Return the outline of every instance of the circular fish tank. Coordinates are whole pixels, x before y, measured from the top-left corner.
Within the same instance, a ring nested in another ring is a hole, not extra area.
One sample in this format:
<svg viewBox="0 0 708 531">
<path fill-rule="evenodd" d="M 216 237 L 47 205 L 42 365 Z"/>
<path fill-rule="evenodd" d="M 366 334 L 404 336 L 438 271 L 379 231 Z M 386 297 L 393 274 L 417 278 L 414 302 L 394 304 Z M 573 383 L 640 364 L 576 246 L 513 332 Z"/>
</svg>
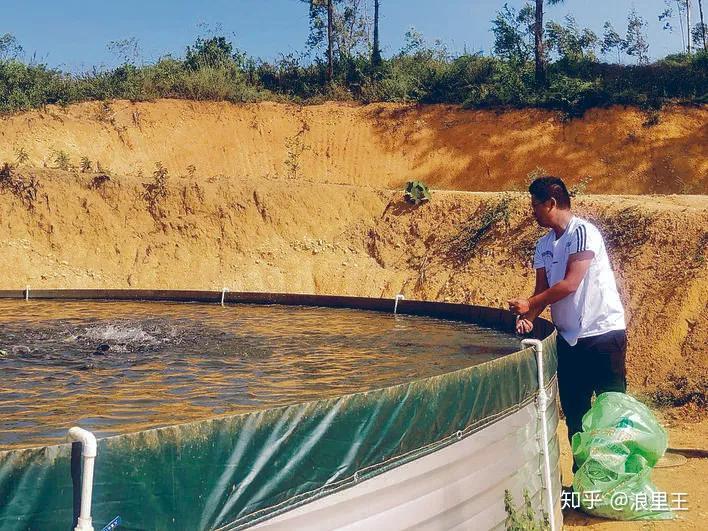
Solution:
<svg viewBox="0 0 708 531">
<path fill-rule="evenodd" d="M 520 501 L 525 490 L 543 507 L 553 507 L 554 523 L 560 522 L 557 426 L 558 414 L 555 399 L 538 408 L 539 390 L 555 397 L 555 336 L 550 322 L 536 322 L 537 349 L 523 348 L 513 330 L 514 317 L 502 310 L 455 304 L 347 297 L 250 293 L 111 290 L 0 292 L 0 406 L 4 425 L 0 435 L 0 500 L 0 529 L 65 529 L 76 524 L 86 492 L 81 477 L 81 443 L 67 443 L 67 429 L 77 425 L 98 437 L 89 504 L 94 528 L 112 524 L 131 529 L 239 529 L 253 526 L 272 529 L 405 528 L 414 526 L 491 528 L 504 523 L 504 493 L 509 490 Z M 551 499 L 543 502 L 543 456 L 551 463 Z M 545 426 L 551 436 L 545 448 L 537 436 Z"/>
</svg>

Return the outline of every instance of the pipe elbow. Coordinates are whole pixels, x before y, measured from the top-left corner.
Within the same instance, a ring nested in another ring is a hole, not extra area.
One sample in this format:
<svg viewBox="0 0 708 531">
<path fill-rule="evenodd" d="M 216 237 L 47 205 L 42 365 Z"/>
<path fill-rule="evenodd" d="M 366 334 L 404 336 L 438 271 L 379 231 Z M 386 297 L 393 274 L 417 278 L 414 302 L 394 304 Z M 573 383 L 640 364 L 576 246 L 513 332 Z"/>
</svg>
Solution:
<svg viewBox="0 0 708 531">
<path fill-rule="evenodd" d="M 82 442 L 82 457 L 96 457 L 97 453 L 97 441 L 95 437 L 91 432 L 79 427 L 73 427 L 69 429 L 68 435 L 71 442 Z"/>
</svg>

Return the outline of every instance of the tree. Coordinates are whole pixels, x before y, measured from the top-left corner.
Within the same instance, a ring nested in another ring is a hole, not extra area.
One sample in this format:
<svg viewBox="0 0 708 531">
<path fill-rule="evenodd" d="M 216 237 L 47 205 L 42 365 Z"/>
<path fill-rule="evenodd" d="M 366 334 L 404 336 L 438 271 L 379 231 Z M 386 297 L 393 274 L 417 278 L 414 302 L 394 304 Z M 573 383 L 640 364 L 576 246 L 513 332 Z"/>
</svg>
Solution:
<svg viewBox="0 0 708 531">
<path fill-rule="evenodd" d="M 373 44 L 373 48 L 371 58 L 372 66 L 377 69 L 380 65 L 382 60 L 381 55 L 379 37 L 379 16 L 380 0 L 374 0 L 374 17 Z"/>
<path fill-rule="evenodd" d="M 9 33 L 6 33 L 0 36 L 0 60 L 16 59 L 22 54 L 23 50 L 22 46 L 18 42 L 15 36 Z"/>
<path fill-rule="evenodd" d="M 327 66 L 327 80 L 331 83 L 333 79 L 333 56 L 334 34 L 333 24 L 334 20 L 334 0 L 326 0 L 327 14 Z"/>
<path fill-rule="evenodd" d="M 330 84 L 333 78 L 334 28 L 334 0 L 300 0 L 309 4 L 310 32 L 307 42 L 308 48 L 313 49 L 319 47 L 325 39 L 327 43 L 326 55 L 327 57 L 327 80 Z"/>
<path fill-rule="evenodd" d="M 690 54 L 691 52 L 691 7 L 690 0 L 685 0 L 686 4 L 687 30 L 687 53 Z"/>
<path fill-rule="evenodd" d="M 636 10 L 632 9 L 628 15 L 628 19 L 627 32 L 625 40 L 626 43 L 625 50 L 628 55 L 637 57 L 639 64 L 648 64 L 648 51 L 649 47 L 646 35 L 644 29 L 647 24 L 645 20 L 637 14 Z"/>
<path fill-rule="evenodd" d="M 190 68 L 196 70 L 205 67 L 211 67 L 216 68 L 234 64 L 234 62 L 240 60 L 239 54 L 234 52 L 232 43 L 222 36 L 215 36 L 208 39 L 198 37 L 193 46 L 188 46 L 186 51 L 185 64 Z"/>
<path fill-rule="evenodd" d="M 702 6 L 702 0 L 698 0 L 699 12 L 700 21 L 699 22 L 694 29 L 694 42 L 698 47 L 701 43 L 705 52 L 708 49 L 707 44 L 707 38 L 706 34 L 708 29 L 705 24 Z"/>
<path fill-rule="evenodd" d="M 414 55 L 422 51 L 425 47 L 426 43 L 423 34 L 414 27 L 411 26 L 404 35 L 404 44 L 400 52 L 400 56 L 409 55 Z"/>
<path fill-rule="evenodd" d="M 539 85 L 545 85 L 546 81 L 544 46 L 543 29 L 544 29 L 543 18 L 543 12 L 544 0 L 535 0 L 535 13 L 534 36 L 535 77 L 536 81 Z M 548 5 L 555 5 L 563 2 L 563 0 L 547 0 Z"/>
<path fill-rule="evenodd" d="M 508 60 L 524 63 L 531 58 L 533 46 L 533 35 L 534 23 L 533 6 L 525 4 L 519 12 L 505 4 L 497 13 L 492 23 L 492 31 L 494 35 L 494 53 Z"/>
<path fill-rule="evenodd" d="M 704 23 L 699 22 L 694 25 L 691 32 L 693 44 L 697 47 L 702 46 L 705 51 L 706 49 L 706 33 L 707 29 Z"/>
<path fill-rule="evenodd" d="M 108 50 L 116 56 L 122 65 L 135 65 L 141 55 L 140 50 L 139 42 L 136 37 L 131 37 L 123 40 L 110 41 L 107 46 Z"/>
<path fill-rule="evenodd" d="M 327 78 L 330 83 L 333 79 L 335 48 L 339 59 L 349 57 L 362 48 L 367 39 L 367 30 L 368 20 L 364 11 L 363 0 L 301 0 L 309 4 L 310 16 L 310 34 L 307 41 L 307 45 L 311 50 L 320 47 L 326 42 L 327 72 Z"/>
<path fill-rule="evenodd" d="M 606 54 L 614 49 L 617 54 L 617 60 L 620 64 L 620 54 L 626 47 L 626 42 L 618 33 L 609 21 L 606 21 L 603 27 L 604 31 L 601 43 L 601 53 Z"/>
<path fill-rule="evenodd" d="M 690 22 L 691 18 L 690 7 L 690 0 L 665 0 L 665 8 L 658 16 L 659 21 L 664 22 L 663 29 L 673 33 L 674 28 L 672 23 L 675 13 L 679 23 L 681 42 L 681 48 L 686 50 L 687 54 L 691 52 L 691 44 L 692 32 Z M 702 2 L 699 0 L 699 9 L 701 13 L 701 21 L 703 20 L 702 15 Z M 684 16 L 687 23 L 684 31 Z M 674 12 L 674 2 L 677 5 Z"/>
<path fill-rule="evenodd" d="M 333 19 L 334 41 L 337 53 L 340 59 L 351 57 L 361 52 L 370 53 L 370 43 L 368 39 L 368 30 L 370 23 L 365 8 L 365 0 L 339 0 L 340 8 L 335 10 Z"/>
<path fill-rule="evenodd" d="M 598 42 L 598 36 L 587 27 L 580 31 L 575 20 L 570 14 L 565 17 L 565 25 L 550 20 L 546 26 L 546 32 L 548 36 L 546 43 L 546 48 L 550 51 L 556 51 L 561 60 L 568 62 L 579 62 L 588 59 L 594 61 L 596 58 L 594 52 Z"/>
</svg>

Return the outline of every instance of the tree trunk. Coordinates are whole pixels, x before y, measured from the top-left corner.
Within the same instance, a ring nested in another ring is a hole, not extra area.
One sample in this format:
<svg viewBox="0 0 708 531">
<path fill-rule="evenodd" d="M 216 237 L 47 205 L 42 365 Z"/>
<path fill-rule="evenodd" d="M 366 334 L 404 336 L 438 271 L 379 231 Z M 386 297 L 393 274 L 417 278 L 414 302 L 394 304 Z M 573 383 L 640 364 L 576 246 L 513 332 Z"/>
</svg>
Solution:
<svg viewBox="0 0 708 531">
<path fill-rule="evenodd" d="M 377 68 L 381 62 L 381 57 L 379 39 L 379 0 L 374 0 L 374 33 L 373 42 L 372 61 L 372 65 Z"/>
<path fill-rule="evenodd" d="M 702 0 L 698 0 L 699 12 L 701 27 L 702 40 L 703 44 L 704 51 L 708 50 L 706 43 L 706 36 L 705 25 L 702 7 Z"/>
<path fill-rule="evenodd" d="M 688 37 L 687 42 L 687 53 L 690 54 L 691 52 L 691 44 L 692 39 L 691 24 L 691 9 L 690 0 L 686 0 L 686 8 L 687 32 Z"/>
<path fill-rule="evenodd" d="M 333 19 L 334 17 L 333 0 L 327 0 L 327 35 L 328 41 L 327 56 L 328 60 L 327 73 L 327 79 L 330 84 L 333 79 L 333 52 L 334 38 Z"/>
<path fill-rule="evenodd" d="M 535 60 L 535 76 L 536 82 L 540 85 L 545 85 L 546 78 L 545 73 L 544 47 L 543 42 L 543 0 L 535 0 L 535 15 L 534 34 L 535 46 L 534 50 Z"/>
</svg>

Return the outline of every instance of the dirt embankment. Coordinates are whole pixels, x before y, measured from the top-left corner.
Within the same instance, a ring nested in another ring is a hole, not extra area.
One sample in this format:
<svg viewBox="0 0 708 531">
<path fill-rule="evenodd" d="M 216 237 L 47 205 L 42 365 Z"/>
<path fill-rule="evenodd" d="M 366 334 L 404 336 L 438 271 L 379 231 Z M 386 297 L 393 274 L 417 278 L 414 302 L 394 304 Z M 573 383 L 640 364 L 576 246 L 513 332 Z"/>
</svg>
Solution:
<svg viewBox="0 0 708 531">
<path fill-rule="evenodd" d="M 49 168 L 67 164 L 79 165 L 82 156 L 117 174 L 150 174 L 158 160 L 173 174 L 223 175 L 254 178 L 294 177 L 315 182 L 398 188 L 408 180 L 422 179 L 435 188 L 476 191 L 524 190 L 529 173 L 539 168 L 566 178 L 571 185 L 584 181 L 588 193 L 644 194 L 649 193 L 708 193 L 708 107 L 668 107 L 657 114 L 621 107 L 591 110 L 581 119 L 565 120 L 559 113 L 539 110 L 475 111 L 447 105 L 411 106 L 394 104 L 354 105 L 333 103 L 303 107 L 271 103 L 243 105 L 175 100 L 135 103 L 125 101 L 84 103 L 65 108 L 54 107 L 0 119 L 0 162 L 16 160 L 18 152 L 26 153 L 27 165 Z"/>
<path fill-rule="evenodd" d="M 504 307 L 507 298 L 532 291 L 533 273 L 529 265 L 534 243 L 541 233 L 529 215 L 526 194 L 434 192 L 432 202 L 414 208 L 401 200 L 402 193 L 355 186 L 268 179 L 167 177 L 164 189 L 150 179 L 114 175 L 107 179 L 94 174 L 20 169 L 14 174 L 15 184 L 35 176 L 35 192 L 5 186 L 0 194 L 0 288 L 10 289 L 55 287 L 214 289 L 280 291 L 392 297 L 400 291 L 409 298 L 456 301 Z M 577 201 L 577 212 L 595 221 L 604 230 L 630 319 L 629 377 L 634 390 L 650 389 L 673 378 L 705 379 L 708 372 L 708 304 L 708 198 L 704 196 L 672 196 L 650 199 L 628 196 L 583 196 Z"/>
</svg>

